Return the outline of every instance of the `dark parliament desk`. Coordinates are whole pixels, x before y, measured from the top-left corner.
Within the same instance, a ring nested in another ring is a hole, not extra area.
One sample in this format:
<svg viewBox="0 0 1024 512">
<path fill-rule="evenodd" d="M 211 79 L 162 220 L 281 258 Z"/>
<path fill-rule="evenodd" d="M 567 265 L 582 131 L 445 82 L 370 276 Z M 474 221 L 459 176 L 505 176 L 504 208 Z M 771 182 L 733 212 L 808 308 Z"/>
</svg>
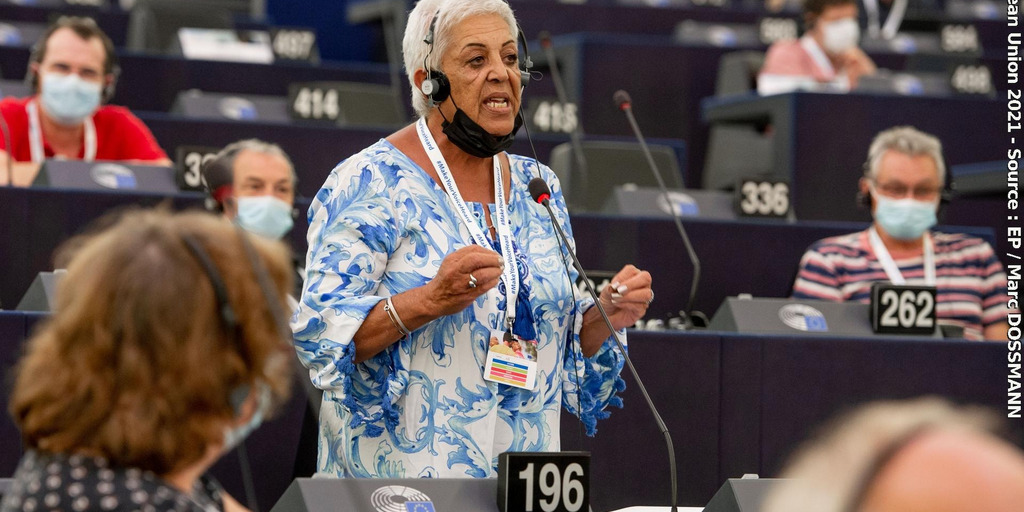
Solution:
<svg viewBox="0 0 1024 512">
<path fill-rule="evenodd" d="M 862 230 L 867 224 L 844 222 L 725 221 L 695 218 L 683 221 L 704 268 L 694 308 L 711 316 L 727 296 L 748 293 L 760 297 L 785 297 L 789 295 L 800 258 L 809 245 L 822 238 Z M 178 194 L 170 198 L 159 195 L 122 192 L 91 192 L 55 189 L 13 189 L 0 187 L 0 298 L 0 304 L 9 309 L 15 307 L 38 272 L 53 270 L 52 254 L 59 244 L 110 210 L 167 203 L 174 209 L 202 208 L 202 194 Z M 579 256 L 587 271 L 615 272 L 630 262 L 652 273 L 658 297 L 649 310 L 648 318 L 663 318 L 677 314 L 685 305 L 693 277 L 693 267 L 686 258 L 684 247 L 672 221 L 666 219 L 628 218 L 594 214 L 575 214 L 571 219 Z M 296 204 L 299 214 L 288 240 L 296 254 L 305 254 L 306 243 L 308 199 L 298 198 Z M 993 243 L 994 236 L 990 228 L 948 228 L 982 237 Z"/>
<path fill-rule="evenodd" d="M 297 194 L 309 197 L 314 196 L 337 164 L 394 132 L 394 128 L 381 128 L 350 126 L 341 127 L 326 123 L 304 122 L 282 123 L 277 122 L 192 119 L 180 115 L 155 112 L 139 112 L 138 116 L 150 129 L 170 158 L 175 159 L 178 147 L 189 146 L 222 147 L 232 142 L 246 138 L 256 138 L 277 143 L 288 154 L 294 165 L 298 179 Z M 524 136 L 519 136 L 509 149 L 510 153 L 530 157 L 536 152 L 537 158 L 543 163 L 549 162 L 549 154 L 558 145 L 569 141 L 567 135 L 533 133 L 532 143 Z M 650 139 L 651 144 L 670 145 L 675 151 L 685 176 L 686 146 L 681 140 Z M 602 136 L 588 139 L 634 142 L 632 137 Z"/>
<path fill-rule="evenodd" d="M 1001 416 L 1006 416 L 1006 346 L 1002 343 L 947 342 L 918 339 L 855 339 L 742 335 L 711 332 L 628 332 L 630 354 L 672 434 L 678 463 L 680 505 L 704 505 L 726 478 L 754 472 L 764 476 L 777 475 L 789 453 L 827 417 L 867 401 L 932 395 L 943 396 L 956 402 L 987 405 Z M 631 377 L 625 375 L 624 409 L 612 409 L 610 418 L 599 421 L 595 438 L 582 437 L 578 420 L 563 411 L 561 435 L 563 449 L 592 451 L 591 487 L 594 510 L 610 510 L 633 505 L 667 505 L 669 491 L 664 442 Z M 296 392 L 280 417 L 267 423 L 246 441 L 262 509 L 269 509 L 290 482 L 305 398 Z M 0 311 L 0 370 L 7 381 L 27 335 L 43 316 Z M 0 477 L 11 475 L 22 452 L 16 429 L 6 414 L 0 417 Z M 236 497 L 244 496 L 234 454 L 219 462 L 213 472 Z M 1024 422 L 1013 419 L 1008 428 L 1018 445 L 1024 433 Z M 0 408 L 7 409 L 8 386 L 0 399 Z"/>
</svg>

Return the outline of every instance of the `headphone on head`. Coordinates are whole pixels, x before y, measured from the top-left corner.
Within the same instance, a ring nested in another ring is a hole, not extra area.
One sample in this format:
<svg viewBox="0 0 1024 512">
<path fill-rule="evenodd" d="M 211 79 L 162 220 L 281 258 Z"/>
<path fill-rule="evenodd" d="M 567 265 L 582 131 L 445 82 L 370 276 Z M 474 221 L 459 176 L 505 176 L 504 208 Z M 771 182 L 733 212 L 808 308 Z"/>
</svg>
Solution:
<svg viewBox="0 0 1024 512">
<path fill-rule="evenodd" d="M 73 29 L 77 26 L 88 26 L 95 31 L 95 35 L 90 37 L 98 37 L 103 45 L 106 58 L 104 65 L 104 82 L 107 76 L 111 77 L 110 83 L 104 83 L 101 94 L 101 102 L 106 103 L 112 99 L 116 91 L 116 87 L 121 71 L 113 44 L 92 18 L 84 17 L 70 17 L 64 16 L 55 21 L 31 48 L 25 78 L 25 84 L 30 87 L 32 91 L 37 91 L 39 83 L 38 73 L 33 71 L 32 64 L 41 64 L 45 46 L 56 31 L 62 28 L 69 28 Z"/>
<path fill-rule="evenodd" d="M 207 210 L 213 212 L 224 212 L 224 202 L 233 190 L 233 167 L 235 158 L 242 148 L 232 144 L 222 150 L 213 158 L 201 166 L 201 171 L 205 185 L 204 189 L 207 194 L 205 205 Z"/>
<path fill-rule="evenodd" d="M 180 235 L 183 241 L 206 275 L 213 289 L 217 307 L 217 312 L 222 328 L 247 366 L 252 364 L 251 355 L 244 342 L 238 316 L 230 301 L 226 284 L 211 256 L 196 237 L 188 233 Z M 286 323 L 284 313 L 274 300 L 273 285 L 258 254 L 251 244 L 244 230 L 236 225 L 235 230 L 258 283 L 263 299 L 270 311 L 273 322 L 280 335 L 284 336 L 286 331 L 290 333 Z M 251 392 L 250 384 L 241 384 L 231 391 L 228 398 L 236 418 L 243 415 L 243 407 Z"/>
<path fill-rule="evenodd" d="M 203 179 L 206 196 L 204 203 L 205 209 L 213 213 L 223 213 L 225 209 L 225 202 L 234 194 L 234 163 L 238 154 L 245 150 L 254 150 L 252 148 L 240 143 L 245 141 L 237 141 L 226 146 L 211 159 L 200 167 Z M 299 217 L 299 210 L 293 206 L 291 215 L 294 220 Z M 298 181 L 292 170 L 293 183 Z"/>
<path fill-rule="evenodd" d="M 434 49 L 435 35 L 437 21 L 441 11 L 437 10 L 432 19 L 427 34 L 423 42 L 431 47 L 424 58 L 423 67 L 426 71 L 427 76 L 420 85 L 420 91 L 427 97 L 429 106 L 433 107 L 445 101 L 451 95 L 451 86 L 448 77 L 441 71 L 431 69 L 427 62 Z M 519 70 L 522 90 L 526 87 L 530 80 L 530 69 L 533 65 L 532 60 L 529 55 L 529 51 L 525 35 L 517 21 L 516 26 L 518 43 L 523 49 L 523 58 L 519 60 L 522 66 Z"/>
</svg>

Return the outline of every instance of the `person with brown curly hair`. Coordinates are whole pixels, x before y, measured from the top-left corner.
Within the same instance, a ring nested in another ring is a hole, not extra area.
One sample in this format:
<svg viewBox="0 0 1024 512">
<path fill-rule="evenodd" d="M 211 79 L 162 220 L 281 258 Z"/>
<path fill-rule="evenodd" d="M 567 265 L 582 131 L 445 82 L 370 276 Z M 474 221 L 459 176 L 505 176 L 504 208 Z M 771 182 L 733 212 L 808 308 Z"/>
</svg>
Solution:
<svg viewBox="0 0 1024 512">
<path fill-rule="evenodd" d="M 229 449 L 239 442 L 284 400 L 289 390 L 291 348 L 284 334 L 285 297 L 291 281 L 288 250 L 278 242 L 253 236 L 210 214 L 140 211 L 127 214 L 111 227 L 93 236 L 74 253 L 59 289 L 55 315 L 32 337 L 18 366 L 9 409 L 28 449 L 0 506 L 0 510 L 153 510 L 198 511 L 243 509 L 204 473 Z"/>
</svg>

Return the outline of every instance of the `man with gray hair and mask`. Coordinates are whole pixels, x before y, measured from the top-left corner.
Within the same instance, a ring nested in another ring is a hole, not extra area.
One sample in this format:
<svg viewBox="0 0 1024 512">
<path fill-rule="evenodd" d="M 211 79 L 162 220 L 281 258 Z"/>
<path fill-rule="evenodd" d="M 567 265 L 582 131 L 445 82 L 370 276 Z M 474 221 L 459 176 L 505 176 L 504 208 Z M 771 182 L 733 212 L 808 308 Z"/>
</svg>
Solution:
<svg viewBox="0 0 1024 512">
<path fill-rule="evenodd" d="M 860 202 L 871 209 L 874 222 L 867 230 L 817 241 L 803 256 L 793 290 L 793 298 L 844 301 L 870 302 L 872 283 L 882 281 L 933 286 L 937 288 L 936 314 L 939 324 L 963 328 L 965 338 L 972 340 L 1006 340 L 1008 329 L 1008 302 L 1007 277 L 991 246 L 981 239 L 967 235 L 932 232 L 947 177 L 939 139 L 911 127 L 895 127 L 879 133 L 871 144 L 864 176 L 860 181 Z"/>
<path fill-rule="evenodd" d="M 278 145 L 255 139 L 245 139 L 227 145 L 211 160 L 203 165 L 202 172 L 206 187 L 208 205 L 247 231 L 271 239 L 282 239 L 291 231 L 295 217 L 294 202 L 297 179 L 293 164 L 288 156 Z M 298 275 L 293 292 L 295 298 L 301 294 L 304 272 L 303 261 L 293 254 L 292 260 L 293 268 Z"/>
<path fill-rule="evenodd" d="M 278 145 L 254 139 L 247 139 L 230 144 L 203 166 L 203 174 L 209 195 L 226 218 L 235 222 L 248 231 L 273 239 L 281 239 L 291 230 L 293 223 L 294 190 L 297 180 L 291 160 Z"/>
</svg>

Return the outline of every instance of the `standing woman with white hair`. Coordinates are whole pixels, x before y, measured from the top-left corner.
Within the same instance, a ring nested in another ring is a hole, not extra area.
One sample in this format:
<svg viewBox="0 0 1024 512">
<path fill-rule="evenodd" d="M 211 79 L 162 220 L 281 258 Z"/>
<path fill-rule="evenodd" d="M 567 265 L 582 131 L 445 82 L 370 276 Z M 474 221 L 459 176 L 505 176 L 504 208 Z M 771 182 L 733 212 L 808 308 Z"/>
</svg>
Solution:
<svg viewBox="0 0 1024 512">
<path fill-rule="evenodd" d="M 572 236 L 562 195 L 553 171 L 534 160 L 505 153 L 520 125 L 522 83 L 517 24 L 509 6 L 501 0 L 421 0 L 410 14 L 402 48 L 419 120 L 342 162 L 329 176 L 311 206 L 306 285 L 292 323 L 299 355 L 315 384 L 325 391 L 321 412 L 318 472 L 339 476 L 374 477 L 487 477 L 496 474 L 498 454 L 505 451 L 555 451 L 560 448 L 559 415 L 562 405 L 581 418 L 591 435 L 607 404 L 622 405 L 616 393 L 625 387 L 619 376 L 623 361 L 591 299 L 578 298 L 562 264 L 562 253 L 545 209 L 531 200 L 526 184 L 538 175 L 552 186 L 551 202 L 562 227 Z M 653 296 L 650 274 L 627 264 L 600 296 L 616 329 L 625 329 L 643 316 Z M 535 350 L 536 359 L 511 360 L 513 371 L 502 374 L 499 363 Z"/>
</svg>

